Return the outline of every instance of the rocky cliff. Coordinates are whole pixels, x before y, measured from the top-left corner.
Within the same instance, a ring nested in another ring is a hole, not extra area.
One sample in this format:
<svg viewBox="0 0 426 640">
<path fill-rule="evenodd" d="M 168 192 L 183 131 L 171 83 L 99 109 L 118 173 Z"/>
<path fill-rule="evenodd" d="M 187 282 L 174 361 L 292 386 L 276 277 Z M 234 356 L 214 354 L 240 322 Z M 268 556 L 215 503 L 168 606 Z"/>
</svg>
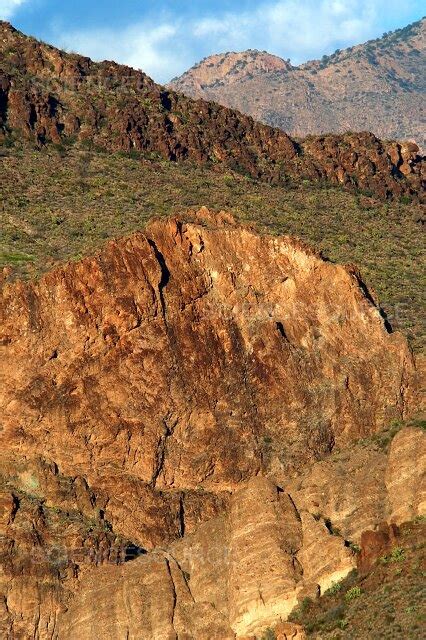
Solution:
<svg viewBox="0 0 426 640">
<path fill-rule="evenodd" d="M 352 444 L 373 435 L 393 420 L 409 417 L 415 408 L 414 363 L 405 339 L 391 330 L 356 268 L 333 265 L 297 239 L 260 235 L 248 227 L 238 227 L 228 215 L 214 216 L 203 209 L 192 222 L 175 219 L 153 222 L 144 233 L 110 243 L 96 256 L 58 268 L 37 282 L 4 283 L 2 294 L 2 434 L 2 591 L 0 624 L 4 638 L 92 639 L 102 634 L 110 638 L 221 640 L 255 634 L 285 619 L 305 593 L 320 593 L 357 565 L 350 544 L 359 542 L 363 531 L 383 521 L 401 522 L 424 512 L 424 500 L 418 490 L 422 475 L 423 434 L 417 427 L 400 431 L 388 453 Z M 302 629 L 284 624 L 281 637 L 302 637 Z"/>
<path fill-rule="evenodd" d="M 170 87 L 192 97 L 214 100 L 229 107 L 238 109 L 265 123 L 282 128 L 291 135 L 301 136 L 330 132 L 344 132 L 348 130 L 368 130 L 385 139 L 415 140 L 424 150 L 426 146 L 426 134 L 422 115 L 426 88 L 424 70 L 426 63 L 425 44 L 426 18 L 418 22 L 377 39 L 298 66 L 266 53 L 253 50 L 209 56 L 170 83 Z"/>
<path fill-rule="evenodd" d="M 6 141 L 10 135 L 23 136 L 42 146 L 48 142 L 72 144 L 76 143 L 108 149 L 156 154 L 169 160 L 223 165 L 264 180 L 283 183 L 291 179 L 325 180 L 348 187 L 368 190 L 382 197 L 408 195 L 417 196 L 421 190 L 423 162 L 416 145 L 381 141 L 371 134 L 348 134 L 296 142 L 282 131 L 255 122 L 252 118 L 214 103 L 191 99 L 157 85 L 143 73 L 111 62 L 95 63 L 84 57 L 65 53 L 21 34 L 3 21 L 0 25 L 0 133 Z"/>
</svg>

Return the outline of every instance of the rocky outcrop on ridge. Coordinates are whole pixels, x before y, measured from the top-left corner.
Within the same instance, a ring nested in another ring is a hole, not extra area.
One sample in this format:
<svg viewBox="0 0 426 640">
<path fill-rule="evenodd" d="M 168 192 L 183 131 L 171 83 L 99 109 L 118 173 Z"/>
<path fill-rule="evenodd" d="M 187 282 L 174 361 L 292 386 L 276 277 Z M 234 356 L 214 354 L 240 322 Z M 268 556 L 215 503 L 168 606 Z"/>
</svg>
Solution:
<svg viewBox="0 0 426 640">
<path fill-rule="evenodd" d="M 51 142 L 58 144 L 84 144 L 111 150 L 156 155 L 171 161 L 205 163 L 231 168 L 255 178 L 277 183 L 303 179 L 318 181 L 324 180 L 347 187 L 368 190 L 382 198 L 406 195 L 417 198 L 422 190 L 423 162 L 416 145 L 404 146 L 396 142 L 382 142 L 371 134 L 347 134 L 297 142 L 282 131 L 256 122 L 250 117 L 214 103 L 191 99 L 157 85 L 142 72 L 110 62 L 95 63 L 84 57 L 65 53 L 21 34 L 3 21 L 0 25 L 0 134 L 3 139 L 11 135 L 23 136 L 41 145 Z"/>
</svg>

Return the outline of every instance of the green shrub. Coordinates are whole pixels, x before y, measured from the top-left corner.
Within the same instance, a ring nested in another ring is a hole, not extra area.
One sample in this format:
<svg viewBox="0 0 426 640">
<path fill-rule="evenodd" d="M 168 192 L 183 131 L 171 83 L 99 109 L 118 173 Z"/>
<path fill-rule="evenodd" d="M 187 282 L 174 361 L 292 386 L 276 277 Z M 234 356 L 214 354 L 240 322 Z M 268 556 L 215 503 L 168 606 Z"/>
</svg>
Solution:
<svg viewBox="0 0 426 640">
<path fill-rule="evenodd" d="M 341 604 L 328 610 L 323 617 L 323 622 L 334 626 L 336 622 L 343 619 L 345 612 L 345 605 Z"/>
<path fill-rule="evenodd" d="M 53 143 L 53 148 L 56 150 L 60 157 L 65 157 L 67 150 L 67 146 L 62 143 L 55 143 L 54 145 Z"/>
<path fill-rule="evenodd" d="M 21 252 L 0 252 L 0 265 L 7 264 L 16 264 L 35 261 L 35 259 L 33 255 Z"/>
<path fill-rule="evenodd" d="M 305 597 L 302 601 L 299 607 L 300 607 L 300 609 L 301 613 L 305 613 L 310 607 L 312 604 L 312 599 L 309 597 Z"/>
<path fill-rule="evenodd" d="M 274 631 L 270 628 L 267 628 L 263 634 L 262 636 L 262 640 L 276 640 L 276 635 Z"/>
<path fill-rule="evenodd" d="M 127 154 L 130 159 L 135 160 L 140 160 L 142 155 L 141 152 L 135 149 L 131 149 Z"/>
<path fill-rule="evenodd" d="M 345 600 L 348 601 L 354 600 L 362 595 L 362 591 L 360 587 L 359 586 L 355 586 L 351 588 L 345 593 Z"/>
<path fill-rule="evenodd" d="M 235 184 L 235 180 L 233 176 L 228 174 L 226 174 L 225 176 L 224 174 L 223 180 L 226 186 L 232 186 Z"/>
<path fill-rule="evenodd" d="M 289 621 L 296 622 L 301 622 L 306 614 L 308 613 L 313 603 L 312 599 L 308 597 L 305 597 L 293 610 L 290 614 Z"/>
<path fill-rule="evenodd" d="M 414 518 L 414 523 L 421 523 L 426 521 L 426 515 L 419 515 Z"/>
<path fill-rule="evenodd" d="M 341 591 L 342 587 L 341 583 L 339 582 L 333 582 L 331 586 L 326 590 L 325 595 L 329 595 L 331 596 L 336 594 Z"/>
<path fill-rule="evenodd" d="M 15 142 L 15 140 L 10 136 L 6 136 L 4 139 L 3 144 L 5 147 L 6 148 L 11 148 L 14 146 Z"/>
<path fill-rule="evenodd" d="M 400 547 L 396 547 L 388 554 L 381 557 L 380 560 L 381 563 L 384 564 L 399 562 L 404 561 L 405 559 L 405 553 L 404 549 Z"/>
</svg>

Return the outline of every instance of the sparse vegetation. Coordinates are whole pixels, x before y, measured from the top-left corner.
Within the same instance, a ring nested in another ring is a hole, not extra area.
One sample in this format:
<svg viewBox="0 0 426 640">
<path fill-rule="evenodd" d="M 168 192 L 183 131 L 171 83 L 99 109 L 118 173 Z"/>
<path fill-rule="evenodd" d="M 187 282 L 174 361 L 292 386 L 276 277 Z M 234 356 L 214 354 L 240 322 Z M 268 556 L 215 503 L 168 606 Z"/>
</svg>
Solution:
<svg viewBox="0 0 426 640">
<path fill-rule="evenodd" d="M 358 544 L 351 541 L 350 540 L 347 544 L 347 545 L 351 550 L 354 554 L 359 554 L 361 550 L 360 546 Z"/>
<path fill-rule="evenodd" d="M 359 444 L 367 446 L 374 445 L 379 449 L 387 452 L 394 437 L 402 428 L 410 426 L 426 429 L 426 421 L 422 419 L 413 419 L 408 421 L 401 421 L 395 420 L 385 429 L 366 438 L 360 439 Z"/>
<path fill-rule="evenodd" d="M 351 587 L 345 594 L 345 600 L 348 601 L 354 600 L 362 595 L 362 591 L 360 586 L 356 585 L 358 586 Z"/>
<path fill-rule="evenodd" d="M 342 588 L 341 582 L 334 582 L 330 587 L 325 593 L 325 595 L 334 595 L 340 592 Z"/>
<path fill-rule="evenodd" d="M 380 562 L 384 564 L 404 561 L 405 559 L 405 550 L 399 547 L 395 547 L 389 554 L 383 556 L 380 558 Z"/>
</svg>

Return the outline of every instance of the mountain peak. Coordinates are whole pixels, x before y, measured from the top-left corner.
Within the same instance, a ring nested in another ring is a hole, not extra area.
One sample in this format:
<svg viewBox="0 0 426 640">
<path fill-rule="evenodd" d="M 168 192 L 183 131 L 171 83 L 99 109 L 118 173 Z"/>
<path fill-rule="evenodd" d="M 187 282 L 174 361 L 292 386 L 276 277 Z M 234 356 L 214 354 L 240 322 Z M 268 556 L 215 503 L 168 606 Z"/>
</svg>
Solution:
<svg viewBox="0 0 426 640">
<path fill-rule="evenodd" d="M 192 85 L 194 90 L 220 86 L 237 83 L 242 80 L 263 74 L 279 71 L 288 71 L 292 69 L 290 62 L 270 53 L 253 49 L 249 49 L 241 52 L 229 52 L 208 56 L 195 65 L 179 78 L 175 78 L 172 82 L 175 89 L 180 90 Z"/>
<path fill-rule="evenodd" d="M 265 52 L 249 51 L 210 56 L 170 83 L 171 87 L 191 97 L 213 100 L 229 107 L 237 109 L 267 124 L 281 128 L 291 135 L 303 136 L 328 132 L 340 133 L 348 130 L 371 131 L 380 137 L 414 140 L 421 146 L 426 147 L 424 127 L 420 117 L 423 107 L 426 82 L 421 70 L 426 66 L 426 18 L 378 38 L 305 63 L 296 67 L 278 57 Z"/>
</svg>

